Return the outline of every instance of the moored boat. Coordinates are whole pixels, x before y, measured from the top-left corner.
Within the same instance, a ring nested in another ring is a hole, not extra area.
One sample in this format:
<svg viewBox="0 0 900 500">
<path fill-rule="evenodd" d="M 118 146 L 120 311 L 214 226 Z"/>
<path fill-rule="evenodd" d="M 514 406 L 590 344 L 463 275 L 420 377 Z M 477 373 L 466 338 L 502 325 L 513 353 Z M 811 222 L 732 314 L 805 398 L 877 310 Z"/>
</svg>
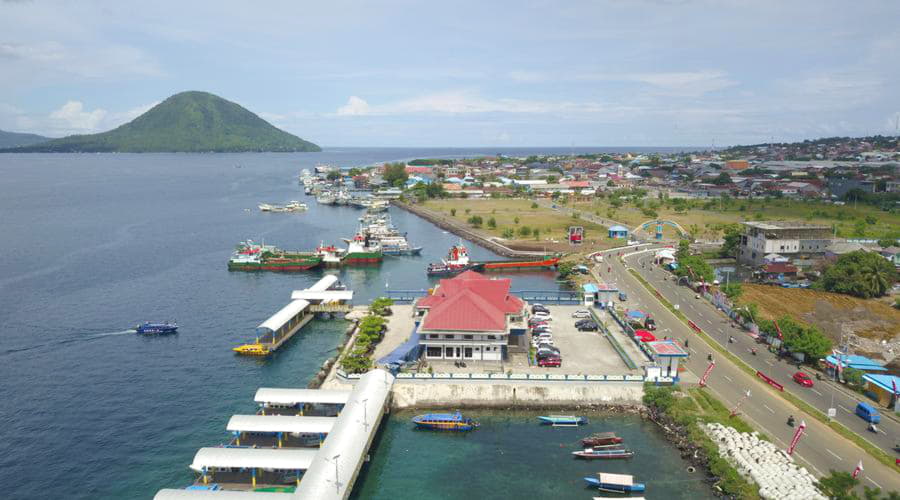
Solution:
<svg viewBox="0 0 900 500">
<path fill-rule="evenodd" d="M 314 252 L 289 252 L 270 245 L 260 245 L 249 240 L 239 244 L 228 262 L 228 271 L 265 271 L 288 272 L 305 271 L 321 264 L 322 258 Z"/>
<path fill-rule="evenodd" d="M 635 455 L 633 451 L 625 449 L 587 448 L 587 449 L 571 452 L 575 457 L 589 459 L 610 459 L 629 458 Z"/>
<path fill-rule="evenodd" d="M 602 432 L 593 434 L 581 440 L 583 446 L 588 447 L 602 446 L 621 443 L 623 442 L 623 438 L 619 437 L 613 432 Z"/>
<path fill-rule="evenodd" d="M 458 411 L 454 413 L 432 413 L 416 416 L 411 421 L 419 428 L 433 430 L 470 431 L 478 427 L 478 423 L 471 419 L 463 417 L 461 413 Z"/>
<path fill-rule="evenodd" d="M 348 247 L 342 259 L 342 264 L 350 265 L 363 264 L 373 264 L 380 263 L 383 258 L 383 253 L 380 244 L 373 239 L 358 232 L 353 239 L 344 239 L 348 243 Z"/>
<path fill-rule="evenodd" d="M 640 483 L 634 482 L 633 476 L 624 474 L 616 474 L 599 472 L 595 477 L 583 477 L 589 486 L 598 488 L 602 491 L 625 493 L 641 492 L 645 491 L 645 487 L 644 483 Z"/>
<path fill-rule="evenodd" d="M 581 416 L 559 415 L 552 415 L 548 416 L 539 416 L 538 418 L 542 424 L 547 424 L 555 426 L 573 426 L 584 425 L 588 423 L 588 418 Z"/>
<path fill-rule="evenodd" d="M 256 356 L 266 356 L 270 354 L 270 350 L 264 345 L 257 343 L 250 344 L 246 344 L 236 347 L 232 348 L 232 350 L 241 355 Z"/>
<path fill-rule="evenodd" d="M 470 260 L 466 249 L 461 243 L 451 247 L 447 257 L 439 264 L 430 263 L 426 269 L 426 274 L 430 276 L 450 276 L 470 270 L 483 271 L 535 270 L 555 267 L 559 261 L 559 257 L 553 257 L 547 256 L 540 260 L 530 261 L 499 261 L 475 262 Z"/>
<path fill-rule="evenodd" d="M 176 333 L 178 328 L 177 324 L 173 322 L 156 323 L 150 322 L 145 322 L 138 325 L 135 328 L 136 333 L 143 335 L 162 335 Z"/>
</svg>

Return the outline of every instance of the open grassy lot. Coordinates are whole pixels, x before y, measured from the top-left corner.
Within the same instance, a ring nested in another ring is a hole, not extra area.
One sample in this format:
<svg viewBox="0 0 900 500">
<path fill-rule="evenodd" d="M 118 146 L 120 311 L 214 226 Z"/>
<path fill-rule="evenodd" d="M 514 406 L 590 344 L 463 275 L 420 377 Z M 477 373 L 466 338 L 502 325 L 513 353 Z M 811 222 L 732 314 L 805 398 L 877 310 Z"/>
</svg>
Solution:
<svg viewBox="0 0 900 500">
<path fill-rule="evenodd" d="M 743 291 L 737 302 L 741 304 L 754 303 L 758 305 L 760 314 L 767 319 L 773 319 L 788 315 L 818 327 L 828 334 L 835 340 L 839 340 L 842 328 L 847 333 L 854 333 L 863 337 L 879 340 L 884 339 L 889 340 L 900 333 L 900 311 L 879 300 L 866 300 L 846 295 L 805 289 L 791 289 L 765 285 L 745 284 L 741 285 Z"/>
<path fill-rule="evenodd" d="M 717 239 L 721 236 L 720 225 L 755 220 L 790 220 L 834 226 L 838 237 L 853 238 L 871 238 L 900 237 L 900 213 L 883 211 L 875 207 L 863 204 L 838 206 L 830 204 L 782 199 L 726 200 L 716 199 L 687 201 L 687 210 L 677 211 L 675 202 L 650 198 L 639 199 L 636 206 L 634 201 L 625 202 L 619 207 L 614 207 L 608 198 L 598 198 L 591 201 L 564 205 L 570 208 L 586 213 L 593 213 L 626 223 L 630 229 L 644 222 L 658 218 L 677 222 L 699 239 Z M 673 238 L 677 236 L 673 229 L 665 227 L 664 236 Z M 657 217 L 650 216 L 650 209 L 658 213 Z"/>
<path fill-rule="evenodd" d="M 582 226 L 585 230 L 585 244 L 576 248 L 580 251 L 590 251 L 614 247 L 625 243 L 621 240 L 612 240 L 607 237 L 607 228 L 598 224 L 575 218 L 534 204 L 533 200 L 505 198 L 501 199 L 436 199 L 426 201 L 424 207 L 464 224 L 470 217 L 479 216 L 484 220 L 479 230 L 492 236 L 509 239 L 507 246 L 517 249 L 559 251 L 571 252 L 574 248 L 566 242 L 569 226 Z M 527 227 L 530 234 L 526 236 L 522 234 L 522 227 Z M 536 239 L 533 233 L 535 229 L 539 230 L 539 235 Z M 489 223 L 491 218 L 496 222 L 493 228 Z M 513 232 L 514 236 L 508 237 L 509 230 Z"/>
</svg>

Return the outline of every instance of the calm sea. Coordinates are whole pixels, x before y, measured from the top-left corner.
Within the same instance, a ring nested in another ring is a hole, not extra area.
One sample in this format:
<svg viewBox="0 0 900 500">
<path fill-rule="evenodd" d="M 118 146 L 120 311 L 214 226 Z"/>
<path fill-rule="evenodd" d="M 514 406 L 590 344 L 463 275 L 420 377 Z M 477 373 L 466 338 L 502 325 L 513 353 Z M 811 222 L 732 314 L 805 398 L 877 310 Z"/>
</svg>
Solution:
<svg viewBox="0 0 900 500">
<path fill-rule="evenodd" d="M 6 498 L 150 498 L 159 488 L 185 486 L 193 478 L 187 466 L 198 448 L 226 441 L 224 427 L 231 414 L 255 412 L 252 396 L 259 386 L 305 386 L 322 362 L 332 355 L 346 325 L 340 321 L 316 321 L 271 360 L 236 358 L 229 348 L 252 338 L 255 327 L 289 301 L 291 290 L 311 285 L 322 272 L 289 275 L 229 273 L 225 264 L 236 242 L 249 238 L 291 249 L 311 249 L 322 241 L 336 243 L 354 233 L 360 212 L 350 208 L 319 207 L 297 187 L 298 171 L 323 163 L 349 167 L 416 157 L 451 157 L 497 154 L 572 153 L 580 150 L 343 149 L 303 154 L 152 154 L 0 155 L 0 235 L 4 250 L 0 262 L 0 481 Z M 391 258 L 378 268 L 342 271 L 340 276 L 357 294 L 357 303 L 366 302 L 386 289 L 421 289 L 430 286 L 424 274 L 425 263 L 439 259 L 457 239 L 413 215 L 391 208 L 394 221 L 415 244 L 425 245 L 422 257 Z M 142 320 L 178 320 L 179 335 L 144 339 L 126 331 Z M 303 214 L 264 214 L 255 209 L 258 202 L 282 202 L 294 199 L 310 202 L 310 211 Z M 556 288 L 552 273 L 512 275 L 515 289 Z M 497 258 L 485 249 L 473 248 L 475 258 Z"/>
</svg>

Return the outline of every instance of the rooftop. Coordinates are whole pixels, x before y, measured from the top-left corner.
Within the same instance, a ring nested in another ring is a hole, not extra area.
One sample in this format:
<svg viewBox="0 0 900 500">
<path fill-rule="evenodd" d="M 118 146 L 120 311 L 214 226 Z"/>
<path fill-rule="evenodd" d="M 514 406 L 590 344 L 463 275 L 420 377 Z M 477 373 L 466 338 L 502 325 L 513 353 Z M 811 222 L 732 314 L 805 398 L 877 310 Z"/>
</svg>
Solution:
<svg viewBox="0 0 900 500">
<path fill-rule="evenodd" d="M 817 224 L 812 224 L 794 221 L 746 221 L 742 223 L 749 227 L 765 230 L 775 230 L 780 229 L 784 230 L 791 229 L 819 229 L 832 230 L 829 226 Z"/>
<path fill-rule="evenodd" d="M 521 312 L 525 302 L 509 293 L 511 283 L 511 279 L 490 279 L 473 271 L 467 271 L 452 279 L 442 279 L 433 294 L 419 300 L 416 307 L 428 310 L 421 325 L 421 330 L 487 331 L 505 331 L 507 327 L 507 315 Z"/>
</svg>

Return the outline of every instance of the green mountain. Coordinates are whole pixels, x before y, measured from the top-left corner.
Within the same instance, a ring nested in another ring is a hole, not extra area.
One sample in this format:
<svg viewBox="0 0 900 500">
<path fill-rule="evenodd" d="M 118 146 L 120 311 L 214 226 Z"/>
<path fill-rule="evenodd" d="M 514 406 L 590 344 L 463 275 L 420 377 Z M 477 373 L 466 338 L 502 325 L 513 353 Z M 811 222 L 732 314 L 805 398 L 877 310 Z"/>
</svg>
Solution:
<svg viewBox="0 0 900 500">
<path fill-rule="evenodd" d="M 34 134 L 9 132 L 0 130 L 0 148 L 10 148 L 24 146 L 28 146 L 39 143 L 50 141 L 52 138 L 47 137 Z"/>
<path fill-rule="evenodd" d="M 298 152 L 321 151 L 319 146 L 276 128 L 258 116 L 239 105 L 206 92 L 190 91 L 175 94 L 130 122 L 108 132 L 86 135 L 74 135 L 24 147 L 2 150 L 6 152 Z"/>
</svg>

